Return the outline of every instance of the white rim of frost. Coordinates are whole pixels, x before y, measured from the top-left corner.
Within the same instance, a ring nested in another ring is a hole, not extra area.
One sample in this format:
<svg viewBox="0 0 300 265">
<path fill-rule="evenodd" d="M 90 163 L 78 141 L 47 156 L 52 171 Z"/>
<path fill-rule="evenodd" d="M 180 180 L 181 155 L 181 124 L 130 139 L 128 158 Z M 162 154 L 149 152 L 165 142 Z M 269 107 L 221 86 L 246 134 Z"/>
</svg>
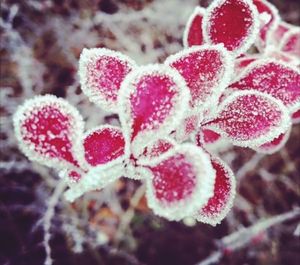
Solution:
<svg viewBox="0 0 300 265">
<path fill-rule="evenodd" d="M 216 173 L 211 164 L 210 157 L 201 149 L 192 144 L 183 144 L 173 149 L 173 152 L 168 152 L 162 155 L 156 162 L 151 162 L 152 166 L 157 165 L 164 160 L 176 154 L 184 154 L 186 158 L 191 162 L 193 166 L 196 171 L 196 177 L 197 179 L 195 191 L 193 193 L 190 197 L 183 201 L 172 203 L 172 206 L 164 205 L 156 198 L 155 194 L 155 190 L 153 186 L 152 180 L 153 176 L 146 179 L 147 183 L 147 189 L 146 194 L 149 207 L 153 210 L 156 215 L 163 217 L 169 220 L 179 221 L 185 217 L 190 216 L 198 209 L 202 208 L 208 201 L 213 195 Z"/>
<path fill-rule="evenodd" d="M 118 60 L 127 64 L 134 70 L 137 66 L 135 62 L 129 57 L 125 55 L 120 52 L 112 50 L 105 48 L 89 48 L 91 49 L 84 48 L 81 53 L 79 60 L 79 68 L 78 73 L 80 80 L 81 88 L 83 92 L 88 98 L 91 102 L 102 108 L 103 110 L 118 113 L 118 102 L 106 99 L 101 93 L 94 88 L 89 86 L 87 79 L 88 75 L 88 71 L 87 66 L 89 63 L 94 62 L 103 56 L 108 56 Z"/>
<path fill-rule="evenodd" d="M 68 180 L 66 175 L 66 180 L 70 188 L 65 192 L 65 197 L 67 201 L 72 202 L 87 192 L 103 188 L 112 183 L 122 176 L 123 172 L 123 164 L 119 164 L 111 165 L 106 164 L 91 168 L 87 173 L 83 175 L 81 179 L 77 183 Z"/>
<path fill-rule="evenodd" d="M 241 54 L 247 51 L 255 41 L 256 38 L 259 32 L 259 15 L 257 9 L 253 3 L 252 0 L 240 0 L 249 6 L 249 9 L 252 14 L 253 19 L 253 23 L 251 28 L 249 28 L 248 36 L 246 37 L 246 41 L 242 41 L 239 47 L 232 51 L 228 51 L 231 53 L 236 57 Z M 209 24 L 210 26 L 209 19 L 210 21 L 212 11 L 219 6 L 224 4 L 227 0 L 214 0 L 207 8 L 203 18 L 202 29 L 205 42 L 213 44 L 210 38 L 208 33 L 209 31 Z"/>
<path fill-rule="evenodd" d="M 230 167 L 222 160 L 219 158 L 213 155 L 212 159 L 222 166 L 227 175 L 229 180 L 230 190 L 228 199 L 224 206 L 224 208 L 216 215 L 214 215 L 208 216 L 203 213 L 199 212 L 196 213 L 194 217 L 195 217 L 197 221 L 209 224 L 213 226 L 214 226 L 221 223 L 221 222 L 232 208 L 234 201 L 236 193 L 236 182 L 234 174 Z"/>
<path fill-rule="evenodd" d="M 198 111 L 204 110 L 211 105 L 217 104 L 218 100 L 225 89 L 229 86 L 234 69 L 234 63 L 233 58 L 228 50 L 224 46 L 223 44 L 206 44 L 198 46 L 193 46 L 189 48 L 183 50 L 175 54 L 171 55 L 166 59 L 164 63 L 176 71 L 180 74 L 176 68 L 171 66 L 173 62 L 183 59 L 193 53 L 201 52 L 209 50 L 213 51 L 217 51 L 220 55 L 223 65 L 224 72 L 223 76 L 220 80 L 222 81 L 217 84 L 212 91 L 211 95 L 209 95 L 205 101 L 201 102 L 196 102 L 194 109 L 198 109 Z"/>
<path fill-rule="evenodd" d="M 49 167 L 56 168 L 58 167 L 64 169 L 62 168 L 77 169 L 74 165 L 67 161 L 59 159 L 55 157 L 51 157 L 46 154 L 40 154 L 35 151 L 32 143 L 27 143 L 23 141 L 22 133 L 21 124 L 23 124 L 24 118 L 31 117 L 28 114 L 35 110 L 36 108 L 40 109 L 41 106 L 54 106 L 64 114 L 70 117 L 73 122 L 71 124 L 70 129 L 72 133 L 69 135 L 71 143 L 71 151 L 73 156 L 83 168 L 86 166 L 84 158 L 82 155 L 84 152 L 82 144 L 83 135 L 84 127 L 83 119 L 81 115 L 77 109 L 71 105 L 65 100 L 57 97 L 53 95 L 40 95 L 30 99 L 26 100 L 23 105 L 19 106 L 13 117 L 13 121 L 15 133 L 17 139 L 21 150 L 27 157 L 29 160 L 38 162 Z"/>
<path fill-rule="evenodd" d="M 246 67 L 240 73 L 237 77 L 232 83 L 232 84 L 246 77 L 254 68 L 261 67 L 270 63 L 272 63 L 288 69 L 295 72 L 299 75 L 300 75 L 300 69 L 293 65 L 291 65 L 281 61 L 277 61 L 273 59 L 267 58 L 261 58 L 263 59 L 259 59 L 251 63 Z M 295 102 L 288 105 L 286 105 L 286 106 L 291 114 L 292 113 L 300 107 L 300 99 L 297 100 L 299 101 L 295 101 Z M 234 86 L 231 86 L 231 88 L 234 88 Z M 267 95 L 267 92 L 263 92 L 266 93 Z M 249 90 L 251 89 L 250 87 Z"/>
<path fill-rule="evenodd" d="M 222 110 L 226 108 L 227 105 L 235 101 L 239 97 L 249 95 L 253 95 L 266 98 L 270 102 L 272 102 L 272 105 L 276 105 L 278 110 L 282 112 L 280 126 L 275 126 L 277 127 L 271 129 L 265 134 L 258 137 L 254 139 L 248 140 L 236 140 L 231 137 L 217 125 L 210 125 L 211 128 L 234 144 L 239 146 L 244 147 L 256 148 L 268 142 L 277 137 L 282 133 L 288 130 L 291 125 L 291 119 L 288 110 L 281 101 L 268 94 L 254 90 L 248 90 L 238 91 L 234 92 L 225 99 L 219 106 L 215 117 L 218 117 Z"/>
<path fill-rule="evenodd" d="M 272 41 L 272 37 L 273 33 L 279 24 L 280 20 L 280 15 L 279 17 L 278 9 L 272 4 L 267 1 L 263 0 L 261 0 L 263 3 L 265 5 L 270 9 L 274 17 L 274 20 L 271 26 L 267 32 L 266 31 L 265 48 L 264 46 L 261 42 L 260 36 L 259 35 L 256 41 L 256 45 L 259 51 L 263 52 L 264 49 L 269 46 Z M 261 14 L 258 14 L 260 18 L 261 17 L 263 13 L 267 13 L 268 12 L 264 12 Z"/>
<path fill-rule="evenodd" d="M 127 158 L 130 156 L 130 152 L 129 147 L 125 140 L 124 134 L 121 128 L 117 126 L 106 124 L 104 124 L 90 129 L 84 133 L 83 139 L 83 143 L 84 141 L 89 135 L 94 133 L 98 131 L 102 131 L 106 129 L 110 129 L 120 131 L 123 136 L 125 145 L 124 146 L 124 155 L 122 155 L 115 159 L 106 163 L 105 164 L 105 165 L 110 166 L 121 163 Z M 87 165 L 89 165 L 89 168 L 95 168 L 92 166 L 86 161 Z"/>
<path fill-rule="evenodd" d="M 205 13 L 205 8 L 198 6 L 196 6 L 193 11 L 192 13 L 189 17 L 186 24 L 183 34 L 183 44 L 184 48 L 188 48 L 189 47 L 188 42 L 188 37 L 190 28 L 193 21 L 196 16 L 199 15 L 203 17 Z M 202 27 L 202 26 L 198 29 L 201 30 L 203 36 Z"/>
<path fill-rule="evenodd" d="M 130 94 L 136 90 L 134 84 L 138 80 L 145 75 L 150 75 L 155 74 L 168 76 L 177 86 L 177 93 L 172 111 L 158 128 L 160 129 L 139 132 L 131 144 L 131 150 L 133 155 L 137 158 L 143 152 L 144 148 L 148 143 L 165 136 L 171 131 L 179 125 L 184 117 L 184 111 L 189 107 L 190 94 L 184 79 L 178 72 L 167 66 L 162 64 L 154 64 L 139 67 L 139 68 L 129 73 L 129 74 L 122 83 L 118 98 L 119 108 L 120 112 L 119 117 L 124 132 L 125 140 L 130 143 L 132 128 L 132 122 L 130 106 L 127 106 L 129 100 Z"/>
<path fill-rule="evenodd" d="M 284 136 L 282 140 L 278 145 L 274 145 L 270 147 L 266 147 L 260 146 L 252 149 L 260 153 L 267 154 L 272 154 L 280 150 L 287 142 L 289 138 L 291 131 L 291 126 L 284 135 Z"/>
</svg>

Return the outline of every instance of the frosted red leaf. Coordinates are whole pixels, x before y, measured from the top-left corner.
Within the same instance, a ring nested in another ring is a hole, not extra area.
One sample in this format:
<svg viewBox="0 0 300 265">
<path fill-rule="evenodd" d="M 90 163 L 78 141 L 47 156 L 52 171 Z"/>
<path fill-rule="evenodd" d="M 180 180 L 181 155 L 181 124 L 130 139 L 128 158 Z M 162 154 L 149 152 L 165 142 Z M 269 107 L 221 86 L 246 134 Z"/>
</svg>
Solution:
<svg viewBox="0 0 300 265">
<path fill-rule="evenodd" d="M 231 88 L 242 90 L 254 89 L 255 90 L 267 93 L 278 99 L 280 99 L 288 108 L 293 109 L 300 104 L 300 71 L 295 67 L 279 62 L 271 60 L 258 60 L 246 68 L 244 72 L 239 76 L 237 81 L 230 85 Z"/>
<path fill-rule="evenodd" d="M 102 164 L 104 164 L 121 159 L 125 152 L 125 141 L 121 129 L 117 127 L 105 125 L 88 132 L 85 136 L 83 142 L 84 148 L 86 161 L 92 166 L 96 166 Z"/>
<path fill-rule="evenodd" d="M 189 92 L 182 77 L 176 71 L 165 65 L 150 65 L 141 67 L 129 74 L 123 83 L 119 97 L 120 119 L 125 132 L 128 142 L 132 142 L 132 152 L 136 157 L 143 152 L 143 148 L 149 143 L 155 140 L 166 136 L 179 125 L 188 106 L 188 102 L 190 98 Z"/>
<path fill-rule="evenodd" d="M 21 106 L 19 108 L 14 116 L 14 122 L 15 132 L 22 150 L 30 160 L 34 160 L 51 167 L 55 167 L 64 168 L 68 166 L 78 167 L 79 165 L 77 154 L 81 152 L 81 142 L 83 130 L 83 122 L 81 116 L 75 108 L 66 101 L 51 95 L 44 96 L 38 96 L 27 101 Z"/>
<path fill-rule="evenodd" d="M 221 135 L 218 133 L 210 129 L 206 128 L 200 128 L 200 129 L 196 136 L 196 142 L 198 146 L 205 146 L 206 144 L 210 144 L 214 143 L 220 139 Z"/>
<path fill-rule="evenodd" d="M 290 135 L 290 127 L 289 130 L 286 132 L 281 134 L 277 137 L 275 138 L 271 141 L 260 146 L 254 149 L 258 152 L 268 154 L 272 154 L 276 152 L 282 148 L 286 143 Z"/>
<path fill-rule="evenodd" d="M 153 142 L 153 143 L 148 144 L 143 153 L 137 160 L 137 164 L 142 165 L 148 165 L 153 159 L 157 158 L 168 151 L 175 147 L 176 143 L 173 139 L 169 138 L 164 138 Z"/>
<path fill-rule="evenodd" d="M 286 52 L 280 51 L 276 48 L 273 46 L 267 46 L 265 50 L 264 51 L 264 56 L 268 58 L 270 58 L 281 61 L 281 62 L 296 66 L 300 64 L 300 62 L 296 57 L 291 54 Z"/>
<path fill-rule="evenodd" d="M 164 155 L 152 165 L 148 165 L 153 176 L 147 180 L 147 199 L 149 205 L 157 215 L 164 217 L 170 220 L 179 220 L 190 215 L 207 203 L 208 200 L 212 195 L 215 174 L 207 154 L 199 148 L 190 144 L 186 144 L 176 148 L 175 148 L 174 152 L 167 152 L 165 156 Z"/>
<path fill-rule="evenodd" d="M 79 62 L 79 73 L 82 90 L 92 102 L 101 107 L 107 111 L 118 112 L 117 105 L 117 96 L 122 82 L 129 72 L 136 66 L 134 61 L 119 52 L 114 51 L 104 48 L 95 48 L 91 49 L 83 49 Z"/>
<path fill-rule="evenodd" d="M 282 40 L 284 36 L 290 29 L 294 28 L 294 26 L 283 21 L 280 21 L 279 23 L 273 32 L 272 31 L 271 39 L 274 44 L 278 44 Z"/>
<path fill-rule="evenodd" d="M 200 45 L 204 43 L 203 35 L 202 30 L 202 21 L 205 11 L 205 9 L 198 6 L 199 7 L 196 7 L 191 15 L 188 20 L 184 31 L 183 37 L 183 41 L 184 47 L 190 47 L 196 45 Z"/>
<path fill-rule="evenodd" d="M 281 101 L 278 100 L 267 94 L 251 90 L 234 92 L 230 95 L 222 102 L 218 108 L 217 117 L 211 124 L 217 127 L 213 128 L 213 129 L 220 133 L 237 145 L 248 147 L 256 147 L 270 141 L 288 129 L 291 123 L 288 111 Z"/>
<path fill-rule="evenodd" d="M 232 207 L 232 206 L 236 191 L 236 182 L 232 171 L 229 166 L 225 164 L 222 160 L 216 157 L 212 157 L 212 165 L 216 172 L 216 177 L 214 185 L 214 195 L 209 199 L 207 204 L 196 212 L 195 216 L 198 221 L 210 224 L 215 225 L 221 222 L 225 217 Z"/>
<path fill-rule="evenodd" d="M 199 113 L 194 113 L 196 114 L 191 114 L 183 120 L 179 127 L 176 129 L 175 133 L 175 137 L 176 141 L 181 142 L 182 142 L 188 139 L 191 135 L 193 133 L 198 129 L 199 123 L 201 120 L 201 114 Z"/>
<path fill-rule="evenodd" d="M 267 1 L 263 0 L 253 0 L 253 2 L 257 9 L 259 13 L 260 23 L 260 29 L 259 34 L 258 47 L 265 47 L 266 43 L 270 38 L 273 31 L 278 26 L 279 22 L 279 16 L 277 8 L 271 4 Z"/>
<path fill-rule="evenodd" d="M 203 108 L 205 104 L 212 104 L 212 101 L 218 99 L 221 94 L 227 86 L 229 84 L 232 72 L 232 64 L 231 57 L 226 49 L 220 45 L 204 45 L 202 46 L 194 46 L 169 57 L 167 59 L 165 63 L 177 70 L 185 80 L 190 91 L 191 95 L 191 100 L 190 105 L 194 108 Z M 207 102 L 208 98 L 210 102 Z"/>
<path fill-rule="evenodd" d="M 298 62 L 300 65 L 300 27 L 294 27 L 296 28 L 292 29 L 284 35 L 284 36 L 281 43 L 280 42 L 280 47 L 282 51 L 293 55 L 297 57 L 298 58 Z"/>
<path fill-rule="evenodd" d="M 300 110 L 295 111 L 292 115 L 292 122 L 295 123 L 299 123 L 300 121 Z"/>
<path fill-rule="evenodd" d="M 249 55 L 242 57 L 235 60 L 235 72 L 239 74 L 240 73 L 250 64 L 258 59 L 259 57 L 255 55 Z"/>
<path fill-rule="evenodd" d="M 258 13 L 256 8 L 251 0 L 215 0 L 207 9 L 203 19 L 203 30 L 204 38 L 207 43 L 216 44 L 223 43 L 226 48 L 237 56 L 242 53 L 248 50 L 255 40 L 258 32 L 259 21 L 258 17 Z"/>
</svg>

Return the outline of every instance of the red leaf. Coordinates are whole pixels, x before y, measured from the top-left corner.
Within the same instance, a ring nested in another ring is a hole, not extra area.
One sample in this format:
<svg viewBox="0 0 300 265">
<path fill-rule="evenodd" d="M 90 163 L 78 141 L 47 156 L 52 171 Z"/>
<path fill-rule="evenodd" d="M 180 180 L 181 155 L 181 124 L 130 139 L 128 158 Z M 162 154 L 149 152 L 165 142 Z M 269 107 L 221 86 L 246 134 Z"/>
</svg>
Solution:
<svg viewBox="0 0 300 265">
<path fill-rule="evenodd" d="M 290 29 L 294 28 L 294 26 L 290 24 L 286 23 L 282 21 L 281 20 L 274 31 L 273 30 L 272 37 L 272 41 L 274 44 L 278 44 L 282 40 L 284 36 Z"/>
<path fill-rule="evenodd" d="M 216 119 L 211 122 L 211 126 L 215 126 L 214 130 L 229 138 L 234 144 L 247 147 L 257 147 L 275 138 L 288 129 L 291 123 L 288 111 L 280 101 L 264 93 L 251 90 L 235 92 L 228 96 L 220 105 L 216 114 Z"/>
<path fill-rule="evenodd" d="M 253 63 L 239 76 L 237 81 L 230 85 L 231 88 L 242 90 L 254 89 L 255 90 L 267 93 L 278 99 L 280 99 L 289 109 L 293 109 L 300 104 L 300 72 L 297 68 L 278 62 L 270 60 L 258 60 Z"/>
<path fill-rule="evenodd" d="M 16 135 L 22 150 L 30 160 L 38 161 L 42 164 L 55 168 L 78 167 L 79 165 L 77 154 L 82 152 L 81 146 L 81 142 L 83 130 L 83 123 L 82 118 L 78 111 L 66 101 L 50 95 L 38 96 L 25 102 L 18 110 L 14 116 L 14 124 Z"/>
<path fill-rule="evenodd" d="M 207 43 L 217 44 L 222 43 L 228 50 L 233 52 L 236 56 L 248 50 L 255 40 L 258 32 L 258 22 L 259 24 L 257 9 L 250 0 L 215 0 L 208 8 L 203 19 L 203 28 L 204 38 Z"/>
<path fill-rule="evenodd" d="M 290 127 L 289 130 L 286 132 L 281 134 L 277 137 L 275 138 L 271 141 L 262 145 L 254 149 L 258 152 L 268 154 L 272 154 L 276 152 L 282 148 L 286 143 L 290 135 Z"/>
<path fill-rule="evenodd" d="M 295 111 L 292 115 L 292 122 L 295 123 L 295 124 L 300 122 L 300 110 Z"/>
<path fill-rule="evenodd" d="M 85 151 L 85 159 L 91 166 L 95 166 L 108 163 L 113 161 L 120 160 L 125 152 L 125 141 L 122 132 L 119 127 L 105 125 L 92 130 L 85 135 L 83 143 Z"/>
<path fill-rule="evenodd" d="M 136 67 L 135 63 L 128 57 L 118 52 L 102 48 L 95 48 L 91 49 L 84 49 L 80 57 L 79 64 L 79 70 L 80 80 L 83 92 L 88 96 L 91 101 L 108 111 L 118 112 L 117 105 L 117 97 L 121 84 L 130 71 Z"/>
<path fill-rule="evenodd" d="M 183 41 L 184 47 L 190 47 L 196 45 L 200 45 L 204 43 L 202 29 L 202 21 L 205 11 L 205 9 L 198 6 L 197 6 L 189 18 L 184 31 L 183 37 Z"/>
<path fill-rule="evenodd" d="M 190 144 L 186 144 L 174 149 L 174 152 L 168 152 L 165 156 L 161 156 L 159 160 L 148 166 L 152 173 L 152 178 L 149 178 L 147 184 L 147 199 L 149 205 L 157 215 L 164 217 L 170 220 L 179 220 L 190 215 L 207 203 L 208 200 L 212 195 L 215 173 L 210 162 L 210 160 L 206 153 L 196 146 Z"/>
<path fill-rule="evenodd" d="M 279 22 L 279 16 L 277 8 L 268 2 L 264 0 L 253 0 L 253 2 L 257 9 L 259 13 L 259 17 L 261 22 L 260 24 L 260 28 L 259 37 L 258 47 L 265 47 L 267 41 L 269 40 L 274 29 L 278 26 Z"/>
<path fill-rule="evenodd" d="M 204 107 L 203 104 L 212 104 L 212 100 L 217 100 L 221 94 L 228 85 L 229 84 L 232 72 L 233 63 L 229 54 L 221 45 L 204 45 L 202 46 L 197 46 L 187 49 L 169 57 L 165 63 L 176 69 L 184 78 L 190 91 L 192 99 L 191 100 L 190 105 L 198 109 Z M 210 102 L 207 102 L 208 98 Z"/>
<path fill-rule="evenodd" d="M 214 187 L 214 195 L 209 200 L 207 204 L 198 211 L 195 216 L 198 221 L 210 224 L 215 225 L 221 222 L 225 217 L 232 207 L 232 206 L 236 191 L 236 182 L 232 171 L 221 159 L 214 157 L 212 160 L 212 165 L 216 172 L 216 177 Z"/>
<path fill-rule="evenodd" d="M 281 50 L 284 52 L 288 53 L 297 57 L 298 59 L 298 64 L 300 64 L 300 29 L 299 27 L 295 27 L 295 28 L 290 30 L 290 31 L 285 34 L 280 45 Z"/>
<path fill-rule="evenodd" d="M 179 125 L 188 106 L 188 102 L 190 98 L 188 90 L 182 77 L 174 70 L 169 67 L 162 65 L 149 65 L 140 68 L 132 72 L 124 82 L 121 89 L 119 98 L 120 106 L 120 119 L 126 135 L 128 142 L 132 141 L 132 151 L 135 157 L 142 153 L 145 146 L 150 142 L 168 135 L 173 130 Z"/>
</svg>

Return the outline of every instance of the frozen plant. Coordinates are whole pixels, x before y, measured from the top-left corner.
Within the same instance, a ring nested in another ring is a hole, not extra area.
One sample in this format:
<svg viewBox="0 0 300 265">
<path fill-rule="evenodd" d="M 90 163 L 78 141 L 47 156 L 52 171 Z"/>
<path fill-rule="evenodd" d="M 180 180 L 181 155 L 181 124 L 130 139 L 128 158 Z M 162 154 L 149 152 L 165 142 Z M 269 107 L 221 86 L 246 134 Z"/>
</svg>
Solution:
<svg viewBox="0 0 300 265">
<path fill-rule="evenodd" d="M 14 127 L 21 148 L 28 158 L 56 169 L 69 186 L 65 194 L 67 200 L 72 201 L 90 190 L 101 189 L 121 177 L 126 177 L 145 181 L 147 188 L 146 194 L 149 206 L 159 216 L 178 221 L 186 217 L 193 217 L 200 221 L 214 225 L 218 223 L 224 218 L 231 207 L 235 193 L 235 181 L 233 171 L 218 157 L 209 151 L 209 143 L 219 138 L 223 138 L 239 146 L 248 147 L 259 150 L 288 131 L 291 125 L 291 110 L 296 111 L 299 106 L 299 89 L 300 75 L 299 70 L 276 61 L 268 61 L 260 68 L 255 64 L 255 69 L 261 70 L 236 79 L 234 75 L 235 65 L 239 56 L 250 48 L 259 33 L 259 14 L 255 5 L 250 1 L 225 1 L 215 0 L 199 20 L 204 22 L 198 28 L 194 25 L 195 13 L 189 21 L 185 35 L 188 48 L 167 58 L 164 64 L 137 66 L 135 62 L 123 54 L 103 48 L 84 49 L 79 59 L 79 75 L 82 89 L 89 99 L 103 109 L 117 113 L 120 121 L 120 126 L 102 125 L 84 133 L 84 122 L 78 111 L 66 101 L 51 95 L 40 96 L 30 99 L 20 106 L 14 117 Z M 233 15 L 240 19 L 240 23 L 231 23 Z M 201 43 L 195 43 L 194 32 L 201 39 Z M 276 75 L 276 80 L 269 67 Z M 194 42 L 189 45 L 191 38 Z"/>
<path fill-rule="evenodd" d="M 214 2 L 206 9 L 197 6 L 188 21 L 183 36 L 183 43 L 186 48 L 197 45 L 222 43 L 234 55 L 234 70 L 235 74 L 228 85 L 227 93 L 237 90 L 254 90 L 266 93 L 282 101 L 284 105 L 288 108 L 293 123 L 299 122 L 300 97 L 300 80 L 299 76 L 300 56 L 300 28 L 286 23 L 279 16 L 278 11 L 275 6 L 264 0 L 233 1 L 229 0 L 219 0 Z M 290 128 L 271 141 L 253 149 L 263 153 L 273 153 L 279 150 L 286 142 L 289 136 Z M 216 131 L 208 128 L 199 133 L 201 138 L 209 145 L 215 144 L 223 137 Z M 260 51 L 255 53 L 253 47 Z M 251 45 L 253 49 L 249 49 Z"/>
</svg>

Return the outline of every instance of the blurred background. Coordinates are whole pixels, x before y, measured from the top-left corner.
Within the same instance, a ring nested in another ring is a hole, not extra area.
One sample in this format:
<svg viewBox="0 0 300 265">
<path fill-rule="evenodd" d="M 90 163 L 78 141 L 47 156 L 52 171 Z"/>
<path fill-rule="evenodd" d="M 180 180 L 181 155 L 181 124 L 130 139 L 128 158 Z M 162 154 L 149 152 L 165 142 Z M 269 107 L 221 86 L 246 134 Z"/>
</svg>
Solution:
<svg viewBox="0 0 300 265">
<path fill-rule="evenodd" d="M 122 179 L 100 192 L 90 192 L 72 204 L 67 203 L 61 195 L 63 187 L 55 171 L 28 161 L 19 150 L 14 136 L 11 117 L 17 106 L 35 95 L 50 93 L 65 98 L 80 110 L 85 119 L 88 129 L 103 123 L 117 124 L 119 119 L 116 115 L 102 111 L 87 100 L 80 90 L 77 73 L 79 54 L 84 47 L 105 47 L 123 52 L 141 64 L 161 62 L 169 55 L 182 49 L 182 36 L 185 23 L 196 5 L 207 6 L 210 1 L 182 0 L 48 0 L 44 1 L 32 0 L 15 1 L 2 0 L 0 22 L 1 44 L 1 82 L 0 99 L 1 127 L 0 138 L 1 142 L 0 183 L 0 265 L 22 264 L 27 265 L 44 264 L 46 255 L 45 246 L 51 249 L 51 257 L 54 265 L 91 265 L 95 264 L 112 265 L 134 264 L 161 265 L 245 264 L 300 265 L 299 216 L 295 212 L 300 200 L 300 125 L 294 126 L 287 145 L 275 155 L 261 155 L 247 149 L 231 147 L 221 152 L 221 156 L 233 169 L 237 177 L 238 189 L 233 209 L 222 223 L 215 227 L 188 220 L 181 222 L 170 222 L 156 216 L 148 209 L 143 187 L 139 182 Z M 300 0 L 273 0 L 283 19 L 292 24 L 300 25 Z M 44 229 L 49 230 L 45 239 Z"/>
</svg>

